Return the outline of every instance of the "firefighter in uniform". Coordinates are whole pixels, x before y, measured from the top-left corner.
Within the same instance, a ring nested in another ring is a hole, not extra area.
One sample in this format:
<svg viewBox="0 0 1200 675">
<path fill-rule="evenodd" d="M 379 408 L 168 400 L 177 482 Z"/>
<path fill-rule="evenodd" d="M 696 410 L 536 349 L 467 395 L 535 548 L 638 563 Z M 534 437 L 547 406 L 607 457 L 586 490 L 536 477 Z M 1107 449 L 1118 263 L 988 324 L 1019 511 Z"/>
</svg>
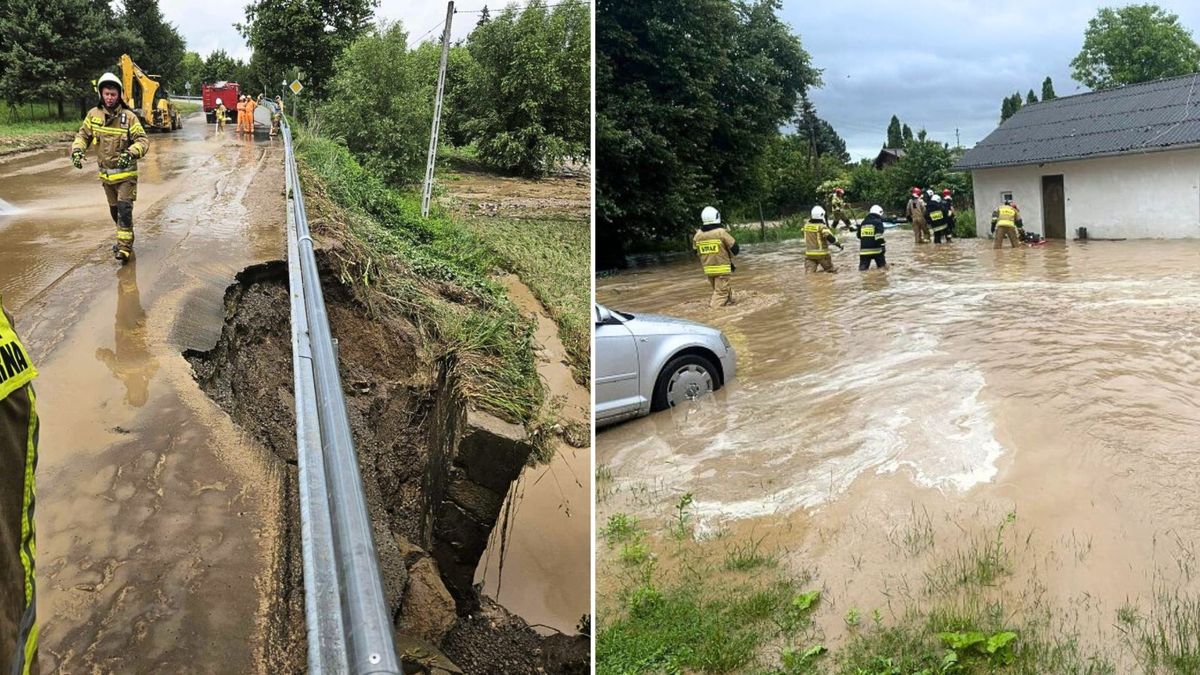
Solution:
<svg viewBox="0 0 1200 675">
<path fill-rule="evenodd" d="M 246 108 L 246 99 L 245 95 L 240 95 L 236 106 L 237 116 L 237 131 L 239 134 L 243 132 L 245 128 L 245 122 L 246 116 L 245 112 Z"/>
<path fill-rule="evenodd" d="M 852 227 L 852 223 L 848 216 L 848 208 L 845 203 L 844 198 L 844 190 L 841 188 L 836 188 L 831 196 L 829 209 L 832 214 L 831 229 L 836 230 L 843 221 L 848 227 Z"/>
<path fill-rule="evenodd" d="M 216 106 L 214 111 L 216 124 L 218 132 L 223 132 L 225 127 L 227 111 L 226 107 L 223 104 L 222 99 L 218 98 L 216 100 Z"/>
<path fill-rule="evenodd" d="M 840 251 L 844 248 L 837 240 L 825 221 L 825 209 L 818 205 L 813 207 L 810 214 L 810 219 L 803 228 L 805 239 L 805 273 L 823 270 L 832 273 L 836 272 L 832 262 L 829 245 L 837 245 Z"/>
<path fill-rule="evenodd" d="M 254 130 L 254 112 L 258 104 L 252 96 L 247 96 L 246 107 L 246 127 L 245 131 L 248 133 L 253 134 Z"/>
<path fill-rule="evenodd" d="M 121 81 L 111 73 L 106 73 L 96 82 L 100 98 L 99 105 L 88 112 L 72 144 L 71 162 L 78 169 L 82 169 L 84 156 L 89 146 L 93 146 L 99 169 L 99 176 L 106 194 L 111 216 L 116 226 L 116 243 L 112 249 L 117 259 L 124 263 L 132 256 L 134 239 L 133 222 L 133 206 L 137 193 L 137 161 L 147 155 L 149 147 L 147 135 L 135 112 L 124 103 Z"/>
<path fill-rule="evenodd" d="M 693 245 L 700 258 L 703 269 L 712 289 L 710 307 L 715 308 L 735 303 L 730 281 L 730 277 L 733 271 L 732 257 L 739 253 L 739 247 L 732 235 L 721 225 L 721 216 L 716 208 L 709 206 L 703 209 L 701 215 L 702 225 L 693 238 Z"/>
<path fill-rule="evenodd" d="M 0 672 L 15 675 L 35 675 L 40 672 L 37 664 L 38 630 L 36 622 L 35 563 L 36 553 L 34 519 L 35 493 L 34 479 L 38 457 L 39 423 L 32 380 L 38 375 L 28 353 L 15 333 L 11 316 L 0 306 Z"/>
<path fill-rule="evenodd" d="M 949 218 L 946 210 L 944 204 L 942 204 L 940 196 L 934 194 L 931 198 L 932 202 L 927 205 L 926 217 L 933 235 L 934 243 L 939 244 L 944 241 L 949 242 Z"/>
<path fill-rule="evenodd" d="M 913 226 L 914 238 L 916 244 L 929 243 L 930 239 L 929 229 L 926 220 L 926 204 L 921 196 L 921 191 L 919 187 L 912 187 L 912 195 L 906 207 L 906 214 Z"/>
<path fill-rule="evenodd" d="M 856 231 L 856 235 L 860 242 L 859 263 L 859 271 L 867 271 L 874 260 L 877 268 L 886 268 L 883 211 L 882 207 L 874 204 Z"/>
<path fill-rule="evenodd" d="M 1023 228 L 1021 216 L 1016 204 L 1010 199 L 1005 199 L 1004 203 L 993 211 L 991 221 L 991 231 L 994 237 L 993 249 L 1002 248 L 1003 241 L 1007 238 L 1014 249 L 1019 246 L 1020 240 L 1017 228 Z"/>
<path fill-rule="evenodd" d="M 280 131 L 282 116 L 282 98 L 278 96 L 274 100 L 275 105 L 271 117 L 271 128 L 268 136 L 274 138 Z"/>
</svg>

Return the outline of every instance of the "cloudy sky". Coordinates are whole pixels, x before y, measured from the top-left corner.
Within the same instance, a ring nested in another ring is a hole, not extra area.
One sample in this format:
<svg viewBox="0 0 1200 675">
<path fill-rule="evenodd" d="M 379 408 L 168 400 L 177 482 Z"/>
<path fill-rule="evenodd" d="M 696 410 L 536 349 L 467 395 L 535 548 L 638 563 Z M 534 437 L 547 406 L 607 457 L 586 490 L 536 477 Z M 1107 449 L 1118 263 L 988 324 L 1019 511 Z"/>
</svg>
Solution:
<svg viewBox="0 0 1200 675">
<path fill-rule="evenodd" d="M 896 114 L 915 131 L 924 127 L 932 138 L 954 144 L 956 127 L 962 144 L 969 147 L 987 135 L 998 123 L 1000 100 L 1015 91 L 1040 93 L 1041 81 L 1049 74 L 1060 96 L 1084 91 L 1069 75 L 1069 62 L 1080 49 L 1087 22 L 1104 3 L 1079 0 L 1007 0 L 998 3 L 979 0 L 930 0 L 918 3 L 889 0 L 841 0 L 837 2 L 784 1 L 782 15 L 800 35 L 816 66 L 824 71 L 824 86 L 812 95 L 819 115 L 830 122 L 845 140 L 853 159 L 875 155 L 882 144 L 891 114 Z M 250 52 L 232 25 L 244 17 L 241 2 L 211 5 L 190 0 L 159 0 L 165 16 L 181 30 L 190 48 L 204 55 L 219 47 L 244 60 Z M 446 8 L 445 2 L 424 0 L 382 0 L 376 15 L 383 19 L 403 22 L 413 42 L 437 38 Z M 453 26 L 453 39 L 465 37 L 479 18 L 475 12 L 487 4 L 494 10 L 507 3 L 490 0 L 459 0 Z M 1200 33 L 1200 4 L 1192 0 L 1157 0 L 1159 5 L 1175 13 L 1194 36 Z"/>
<path fill-rule="evenodd" d="M 823 74 L 824 87 L 812 94 L 818 115 L 830 122 L 845 140 L 853 159 L 875 155 L 885 140 L 887 124 L 894 113 L 915 131 L 924 127 L 931 138 L 954 144 L 956 127 L 964 146 L 971 147 L 998 125 L 1001 98 L 1019 90 L 1023 97 L 1031 87 L 1040 98 L 1042 80 L 1049 75 L 1059 96 L 1087 91 L 1070 77 L 1070 62 L 1081 48 L 1087 23 L 1102 5 L 1127 3 L 1084 2 L 1077 0 L 1007 0 L 1000 2 L 933 0 L 918 3 L 875 0 L 845 0 L 819 3 L 784 0 L 783 18 L 794 28 Z M 1192 0 L 1156 0 L 1157 4 L 1180 16 L 1180 22 L 1196 37 L 1200 32 L 1200 4 Z M 939 30 L 931 36 L 931 25 Z"/>
<path fill-rule="evenodd" d="M 236 58 L 249 61 L 251 52 L 232 24 L 245 20 L 243 8 L 247 0 L 238 0 L 212 5 L 194 0 L 160 0 L 160 7 L 165 17 L 178 28 L 187 42 L 188 49 L 205 56 L 217 49 L 223 49 Z M 440 38 L 440 24 L 444 20 L 447 6 L 445 1 L 415 0 L 381 0 L 375 15 L 383 20 L 403 22 L 412 42 Z M 477 11 L 487 4 L 493 11 L 508 4 L 491 0 L 456 0 L 456 7 L 459 11 L 452 23 L 452 38 L 456 40 L 466 36 L 478 19 Z M 526 2 L 521 0 L 515 4 L 522 5 Z M 437 30 L 429 31 L 437 25 Z"/>
</svg>

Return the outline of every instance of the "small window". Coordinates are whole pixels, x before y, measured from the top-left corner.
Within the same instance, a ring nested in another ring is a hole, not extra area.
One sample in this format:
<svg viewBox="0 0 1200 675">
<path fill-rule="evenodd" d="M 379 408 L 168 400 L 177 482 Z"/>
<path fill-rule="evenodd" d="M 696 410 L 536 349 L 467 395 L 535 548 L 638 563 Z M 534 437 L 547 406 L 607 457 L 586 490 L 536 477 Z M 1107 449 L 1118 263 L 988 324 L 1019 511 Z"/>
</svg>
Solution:
<svg viewBox="0 0 1200 675">
<path fill-rule="evenodd" d="M 1003 191 L 1001 194 L 1001 203 L 1012 201 L 1013 197 L 1013 193 L 1010 191 Z"/>
</svg>

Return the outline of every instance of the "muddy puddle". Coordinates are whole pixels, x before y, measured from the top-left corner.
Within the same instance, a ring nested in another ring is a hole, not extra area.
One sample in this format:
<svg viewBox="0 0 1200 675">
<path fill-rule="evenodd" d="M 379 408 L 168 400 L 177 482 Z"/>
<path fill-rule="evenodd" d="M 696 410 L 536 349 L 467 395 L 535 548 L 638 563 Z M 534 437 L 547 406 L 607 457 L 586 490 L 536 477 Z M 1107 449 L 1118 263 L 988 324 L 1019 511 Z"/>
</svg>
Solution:
<svg viewBox="0 0 1200 675">
<path fill-rule="evenodd" d="M 993 251 L 989 241 L 961 240 L 950 246 L 914 246 L 906 232 L 889 237 L 890 270 L 859 273 L 852 248 L 835 255 L 838 275 L 804 275 L 801 243 L 757 246 L 740 257 L 733 286 L 742 303 L 718 312 L 704 306 L 708 288 L 695 263 L 688 261 L 597 279 L 597 300 L 621 311 L 662 313 L 701 321 L 722 328 L 738 351 L 738 380 L 705 401 L 599 432 L 596 464 L 607 479 L 598 505 L 598 522 L 619 511 L 661 524 L 680 495 L 692 493 L 698 535 L 760 538 L 794 569 L 810 571 L 832 594 L 823 620 L 836 637 L 847 607 L 886 607 L 903 587 L 918 588 L 934 556 L 948 553 L 1011 518 L 1021 538 L 1014 585 L 1039 585 L 1039 601 L 1074 614 L 1083 639 L 1099 644 L 1111 636 L 1119 607 L 1152 602 L 1156 584 L 1195 593 L 1193 543 L 1200 532 L 1194 434 L 1200 423 L 1197 324 L 1200 313 L 1200 242 L 1054 242 L 1042 248 Z M 619 582 L 600 567 L 597 580 L 602 596 Z"/>
<path fill-rule="evenodd" d="M 590 613 L 591 508 L 590 487 L 590 448 L 575 448 L 558 438 L 551 463 L 528 467 L 507 497 L 502 519 L 494 531 L 476 574 L 476 582 L 483 584 L 484 593 L 544 632 L 550 629 L 573 635 L 582 616 Z M 528 287 L 511 274 L 502 281 L 521 311 L 536 318 L 535 340 L 538 345 L 538 371 L 553 396 L 557 394 L 560 419 L 586 423 L 589 418 L 590 398 L 588 390 L 575 383 L 557 327 Z"/>
</svg>

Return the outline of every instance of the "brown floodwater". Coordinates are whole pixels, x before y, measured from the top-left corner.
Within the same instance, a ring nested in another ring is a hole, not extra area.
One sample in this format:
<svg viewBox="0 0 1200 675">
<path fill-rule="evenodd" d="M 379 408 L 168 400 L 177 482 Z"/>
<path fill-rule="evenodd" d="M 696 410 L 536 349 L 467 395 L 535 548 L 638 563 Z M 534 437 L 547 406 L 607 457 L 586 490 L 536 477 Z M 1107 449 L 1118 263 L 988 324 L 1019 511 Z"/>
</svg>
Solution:
<svg viewBox="0 0 1200 675">
<path fill-rule="evenodd" d="M 761 245 L 739 256 L 733 284 L 739 305 L 721 310 L 707 309 L 708 286 L 696 262 L 687 260 L 597 279 L 598 301 L 622 311 L 663 313 L 707 322 L 724 330 L 738 352 L 738 381 L 694 405 L 626 423 L 597 434 L 597 465 L 614 477 L 598 508 L 598 522 L 619 511 L 660 523 L 678 495 L 691 492 L 698 534 L 765 537 L 795 569 L 809 570 L 830 592 L 824 626 L 836 634 L 846 608 L 892 607 L 901 584 L 917 586 L 931 558 L 995 530 L 1009 513 L 1016 513 L 1017 580 L 1043 588 L 1037 600 L 1071 615 L 1080 632 L 1102 642 L 1123 602 L 1150 606 L 1156 581 L 1193 592 L 1194 543 L 1200 531 L 1200 446 L 1197 442 L 1200 392 L 1200 241 L 1053 242 L 1043 247 L 993 251 L 988 240 L 960 240 L 949 246 L 914 246 L 908 232 L 889 237 L 890 270 L 859 273 L 853 243 L 834 255 L 839 274 L 804 274 L 801 242 Z M 910 536 L 927 530 L 931 541 L 914 552 Z M 616 582 L 598 568 L 600 593 Z"/>
<path fill-rule="evenodd" d="M 590 485 L 590 451 L 555 440 L 556 454 L 549 463 L 527 467 L 507 497 L 504 510 L 476 572 L 476 583 L 482 583 L 484 592 L 543 632 L 549 628 L 573 635 L 582 616 L 591 612 L 591 539 L 592 505 Z M 560 418 L 588 424 L 590 403 L 589 391 L 575 382 L 556 325 L 527 286 L 511 275 L 502 280 L 510 296 L 523 313 L 534 316 L 539 373 L 552 397 L 558 397 Z"/>
<path fill-rule="evenodd" d="M 41 661 L 45 672 L 261 672 L 271 603 L 277 594 L 283 475 L 278 463 L 238 428 L 194 383 L 182 350 L 211 347 L 221 332 L 224 289 L 243 266 L 283 256 L 282 149 L 278 142 L 239 140 L 231 132 L 220 137 L 195 114 L 178 133 L 151 135 L 151 154 L 142 161 L 134 213 L 136 258 L 121 268 L 109 252 L 115 230 L 92 164 L 78 172 L 69 165 L 67 144 L 0 161 L 0 242 L 5 253 L 0 289 L 42 374 L 36 382 L 42 423 L 36 522 Z"/>
</svg>

